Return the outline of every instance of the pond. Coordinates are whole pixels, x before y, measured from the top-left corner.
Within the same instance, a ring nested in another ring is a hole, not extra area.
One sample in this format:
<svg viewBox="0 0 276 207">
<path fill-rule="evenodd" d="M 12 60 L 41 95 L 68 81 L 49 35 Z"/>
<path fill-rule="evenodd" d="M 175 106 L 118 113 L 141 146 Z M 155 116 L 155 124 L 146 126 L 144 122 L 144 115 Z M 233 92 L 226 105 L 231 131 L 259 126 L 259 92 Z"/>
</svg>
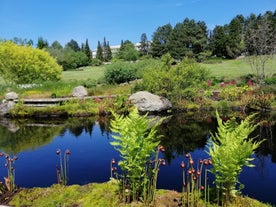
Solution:
<svg viewBox="0 0 276 207">
<path fill-rule="evenodd" d="M 92 182 L 104 182 L 109 180 L 110 176 L 110 163 L 112 158 L 118 161 L 120 158 L 118 153 L 110 144 L 112 137 L 109 128 L 109 121 L 107 117 L 88 117 L 84 118 L 74 118 L 63 120 L 58 119 L 48 120 L 8 120 L 4 119 L 0 120 L 0 151 L 13 155 L 17 155 L 15 182 L 19 187 L 45 187 L 57 183 L 57 168 L 59 165 L 59 157 L 56 153 L 57 148 L 61 150 L 62 154 L 68 149 L 70 150 L 69 161 L 69 184 L 78 184 L 82 185 Z M 185 154 L 189 152 L 195 161 L 201 159 L 208 158 L 207 150 L 206 146 L 210 135 L 210 131 L 215 132 L 217 126 L 214 114 L 204 113 L 186 114 L 188 113 L 180 113 L 172 115 L 169 120 L 160 127 L 159 133 L 164 135 L 160 143 L 165 147 L 165 152 L 160 155 L 166 160 L 166 166 L 160 166 L 157 188 L 171 189 L 181 191 L 182 185 L 182 170 L 179 164 L 183 161 L 187 161 Z M 261 139 L 266 138 L 261 147 L 256 151 L 254 163 L 256 168 L 244 168 L 239 180 L 244 184 L 243 194 L 265 202 L 276 204 L 276 129 L 275 122 L 276 118 L 273 114 L 257 116 L 262 121 L 263 125 L 255 131 L 253 136 L 257 136 Z M 5 166 L 5 158 L 0 156 L 0 179 L 3 183 L 3 177 L 8 175 Z M 224 119 L 229 118 L 226 113 Z M 212 174 L 209 179 L 212 180 Z"/>
</svg>

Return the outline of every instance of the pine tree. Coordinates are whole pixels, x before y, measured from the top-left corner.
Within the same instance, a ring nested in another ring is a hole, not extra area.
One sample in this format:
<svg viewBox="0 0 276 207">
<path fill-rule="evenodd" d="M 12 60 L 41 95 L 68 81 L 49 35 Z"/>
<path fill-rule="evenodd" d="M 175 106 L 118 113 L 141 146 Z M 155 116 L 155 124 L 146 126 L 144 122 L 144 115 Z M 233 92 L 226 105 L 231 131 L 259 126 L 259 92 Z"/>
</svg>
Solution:
<svg viewBox="0 0 276 207">
<path fill-rule="evenodd" d="M 112 58 L 112 52 L 110 47 L 109 42 L 107 42 L 106 51 L 106 57 L 107 61 L 110 61 Z"/>
<path fill-rule="evenodd" d="M 100 43 L 100 41 L 98 41 L 97 51 L 96 54 L 96 58 L 102 61 L 104 60 L 103 55 L 103 51 L 102 47 Z"/>
<path fill-rule="evenodd" d="M 147 55 L 149 51 L 149 43 L 147 37 L 147 36 L 144 32 L 141 36 L 140 40 L 140 44 L 139 48 L 141 56 L 142 55 Z"/>
<path fill-rule="evenodd" d="M 87 38 L 85 44 L 84 48 L 84 52 L 86 55 L 89 61 L 91 61 L 92 57 L 91 51 L 88 43 L 88 39 Z"/>
</svg>

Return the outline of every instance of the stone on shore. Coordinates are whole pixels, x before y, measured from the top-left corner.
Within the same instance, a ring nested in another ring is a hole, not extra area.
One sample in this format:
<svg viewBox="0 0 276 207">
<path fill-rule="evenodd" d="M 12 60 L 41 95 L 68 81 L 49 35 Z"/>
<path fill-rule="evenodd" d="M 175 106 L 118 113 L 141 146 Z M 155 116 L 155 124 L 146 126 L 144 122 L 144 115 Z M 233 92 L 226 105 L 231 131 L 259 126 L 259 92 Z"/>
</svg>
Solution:
<svg viewBox="0 0 276 207">
<path fill-rule="evenodd" d="M 167 98 L 156 95 L 153 94 L 146 91 L 142 91 L 135 93 L 130 96 L 129 99 L 133 105 L 134 104 L 137 107 L 139 111 L 144 112 L 160 112 L 165 111 L 172 108 L 172 104 L 171 103 Z"/>
</svg>

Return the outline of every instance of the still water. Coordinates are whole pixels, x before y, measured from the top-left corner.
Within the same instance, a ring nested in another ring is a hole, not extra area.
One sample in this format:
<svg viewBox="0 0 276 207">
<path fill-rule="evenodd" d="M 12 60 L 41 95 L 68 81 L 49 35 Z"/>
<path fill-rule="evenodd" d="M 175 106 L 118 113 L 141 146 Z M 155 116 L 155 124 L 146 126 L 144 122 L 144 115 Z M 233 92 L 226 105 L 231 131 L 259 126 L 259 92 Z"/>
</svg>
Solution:
<svg viewBox="0 0 276 207">
<path fill-rule="evenodd" d="M 21 187 L 45 187 L 57 183 L 57 174 L 56 169 L 59 164 L 59 158 L 56 154 L 56 150 L 59 149 L 64 153 L 68 148 L 70 150 L 69 161 L 69 184 L 78 184 L 82 185 L 92 182 L 104 182 L 109 180 L 110 176 L 110 162 L 112 158 L 119 160 L 120 158 L 118 153 L 110 144 L 112 138 L 109 128 L 109 122 L 107 118 L 90 117 L 92 118 L 78 118 L 63 120 L 18 120 L 14 121 L 8 120 L 1 120 L 0 131 L 0 151 L 13 155 L 17 155 L 19 159 L 16 162 L 16 180 L 16 184 Z M 170 189 L 181 191 L 182 183 L 182 170 L 180 167 L 181 160 L 186 160 L 185 154 L 190 152 L 194 160 L 208 158 L 207 150 L 206 146 L 210 131 L 215 132 L 217 125 L 213 115 L 200 113 L 191 115 L 187 114 L 177 114 L 173 116 L 160 128 L 159 133 L 164 135 L 161 141 L 166 150 L 161 156 L 166 160 L 166 166 L 160 167 L 157 186 L 159 188 Z M 240 178 L 241 183 L 245 185 L 243 192 L 244 194 L 262 201 L 271 203 L 276 205 L 276 129 L 275 122 L 276 118 L 270 115 L 258 116 L 264 124 L 252 135 L 267 139 L 256 153 L 254 163 L 256 168 L 244 168 Z M 3 181 L 3 177 L 7 175 L 7 171 L 4 166 L 5 162 L 5 157 L 0 157 L 0 180 Z M 227 119 L 228 115 L 223 118 Z"/>
</svg>

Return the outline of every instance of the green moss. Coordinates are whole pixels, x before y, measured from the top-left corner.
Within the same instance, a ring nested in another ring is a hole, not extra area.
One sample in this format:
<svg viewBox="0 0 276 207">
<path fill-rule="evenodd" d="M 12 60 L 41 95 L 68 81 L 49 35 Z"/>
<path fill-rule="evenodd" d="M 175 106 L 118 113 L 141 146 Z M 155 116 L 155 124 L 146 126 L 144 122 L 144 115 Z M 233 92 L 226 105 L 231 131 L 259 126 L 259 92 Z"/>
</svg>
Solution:
<svg viewBox="0 0 276 207">
<path fill-rule="evenodd" d="M 74 185 L 68 186 L 56 185 L 46 188 L 40 188 L 22 189 L 12 200 L 9 204 L 16 207 L 23 206 L 41 207 L 71 206 L 81 206 L 85 207 L 96 206 L 118 206 L 119 200 L 116 194 L 117 189 L 117 185 L 112 182 L 106 182 L 108 183 L 96 184 L 89 184 L 84 186 Z"/>
</svg>

